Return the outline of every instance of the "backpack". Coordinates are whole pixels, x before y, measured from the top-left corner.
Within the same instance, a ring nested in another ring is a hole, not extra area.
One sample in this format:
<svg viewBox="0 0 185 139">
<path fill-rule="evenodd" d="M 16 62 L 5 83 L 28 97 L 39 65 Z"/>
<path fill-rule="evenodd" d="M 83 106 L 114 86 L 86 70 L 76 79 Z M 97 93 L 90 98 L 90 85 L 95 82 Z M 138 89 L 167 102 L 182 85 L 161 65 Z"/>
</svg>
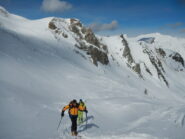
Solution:
<svg viewBox="0 0 185 139">
<path fill-rule="evenodd" d="M 86 104 L 84 102 L 80 102 L 79 104 L 80 106 L 84 106 Z"/>
</svg>

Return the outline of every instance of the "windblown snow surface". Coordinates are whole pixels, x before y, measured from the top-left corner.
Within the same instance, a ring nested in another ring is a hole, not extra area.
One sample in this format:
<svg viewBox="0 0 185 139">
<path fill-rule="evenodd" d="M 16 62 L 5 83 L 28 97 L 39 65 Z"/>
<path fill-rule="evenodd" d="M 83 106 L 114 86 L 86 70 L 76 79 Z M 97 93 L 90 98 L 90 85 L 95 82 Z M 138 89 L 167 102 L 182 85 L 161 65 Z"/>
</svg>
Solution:
<svg viewBox="0 0 185 139">
<path fill-rule="evenodd" d="M 141 77 L 126 65 L 126 60 L 122 55 L 124 47 L 121 41 L 120 35 L 108 37 L 98 36 L 103 43 L 107 45 L 108 49 L 109 65 L 103 65 L 99 62 L 97 67 L 92 63 L 90 58 L 87 59 L 76 53 L 74 45 L 75 40 L 69 37 L 67 38 L 56 39 L 53 34 L 48 25 L 52 18 L 46 18 L 38 20 L 29 20 L 19 16 L 9 13 L 2 7 L 0 7 L 0 112 L 0 139 L 70 139 L 70 120 L 66 111 L 58 132 L 57 128 L 60 118 L 60 112 L 62 107 L 68 104 L 71 99 L 84 99 L 86 103 L 89 113 L 88 112 L 87 129 L 85 123 L 78 127 L 78 131 L 83 139 L 185 139 L 185 75 L 184 71 L 177 71 L 171 66 L 174 62 L 170 62 L 161 61 L 165 70 L 165 76 L 170 86 L 166 85 L 163 80 L 157 77 L 156 70 L 152 65 L 147 55 L 143 53 L 142 48 L 140 44 L 146 45 L 151 49 L 159 47 L 168 50 L 178 52 L 185 59 L 185 39 L 162 35 L 158 33 L 143 35 L 133 38 L 129 38 L 125 36 L 135 61 L 142 64 L 144 62 L 150 69 L 152 75 L 144 71 L 141 65 L 142 77 Z M 150 37 L 155 38 L 155 44 L 148 44 L 144 42 L 139 42 L 140 39 Z M 69 19 L 64 19 L 67 23 Z"/>
</svg>

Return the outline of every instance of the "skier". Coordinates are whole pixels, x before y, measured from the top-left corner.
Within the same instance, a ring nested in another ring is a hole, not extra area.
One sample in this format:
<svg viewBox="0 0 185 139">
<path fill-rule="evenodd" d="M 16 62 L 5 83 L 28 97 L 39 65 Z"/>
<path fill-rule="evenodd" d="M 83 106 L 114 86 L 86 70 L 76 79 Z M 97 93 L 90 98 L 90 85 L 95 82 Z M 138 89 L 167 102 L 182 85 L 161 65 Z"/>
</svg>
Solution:
<svg viewBox="0 0 185 139">
<path fill-rule="evenodd" d="M 82 100 L 83 99 L 80 99 L 79 104 L 80 109 L 79 108 L 78 115 L 78 121 L 77 119 L 78 123 L 78 124 L 82 124 L 84 120 L 83 117 L 83 111 L 79 110 L 81 109 L 82 109 L 87 112 L 88 112 L 85 104 Z"/>
<path fill-rule="evenodd" d="M 79 107 L 79 105 L 75 99 L 68 104 L 70 105 L 66 105 L 62 110 L 61 115 L 63 118 L 65 110 L 69 109 L 68 114 L 69 112 L 69 116 L 70 118 L 72 123 L 71 128 L 71 132 L 72 136 L 77 136 L 78 132 L 77 134 L 77 124 L 78 112 L 79 110 L 87 112 L 87 110 L 82 108 L 83 107 Z"/>
</svg>

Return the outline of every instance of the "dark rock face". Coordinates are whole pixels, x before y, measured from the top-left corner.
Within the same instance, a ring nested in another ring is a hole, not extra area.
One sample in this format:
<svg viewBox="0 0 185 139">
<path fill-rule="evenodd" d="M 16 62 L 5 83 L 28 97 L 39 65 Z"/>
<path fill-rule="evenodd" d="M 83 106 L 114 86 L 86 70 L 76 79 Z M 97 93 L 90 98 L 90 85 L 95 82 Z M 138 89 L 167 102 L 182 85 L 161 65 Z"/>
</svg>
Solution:
<svg viewBox="0 0 185 139">
<path fill-rule="evenodd" d="M 107 53 L 108 53 L 108 49 L 106 45 L 102 44 L 102 49 Z"/>
<path fill-rule="evenodd" d="M 136 63 L 135 66 L 132 67 L 132 69 L 142 77 L 141 74 L 140 64 Z"/>
<path fill-rule="evenodd" d="M 172 60 L 173 59 L 177 62 L 181 63 L 183 66 L 184 68 L 184 61 L 180 54 L 178 53 L 174 53 L 176 54 L 172 56 Z"/>
<path fill-rule="evenodd" d="M 73 24 L 73 25 L 70 26 L 72 32 L 73 32 L 78 35 L 80 39 L 84 39 L 83 38 L 78 27 L 77 26 Z"/>
<path fill-rule="evenodd" d="M 124 37 L 122 33 L 120 36 L 122 38 L 122 42 L 124 46 L 128 46 L 128 43 Z"/>
<path fill-rule="evenodd" d="M 87 29 L 85 33 L 85 40 L 91 44 L 92 44 L 100 48 L 100 42 L 99 41 L 94 34 L 91 29 Z"/>
<path fill-rule="evenodd" d="M 152 77 L 152 74 L 150 70 L 146 65 L 144 62 L 144 66 L 147 73 L 148 72 Z"/>
<path fill-rule="evenodd" d="M 49 22 L 48 27 L 52 32 L 54 36 L 56 39 L 60 39 L 60 35 L 61 36 L 64 38 L 68 38 L 67 32 L 66 34 L 62 29 L 58 27 L 56 23 L 59 22 L 65 22 L 63 20 L 56 18 L 54 18 Z"/>
<path fill-rule="evenodd" d="M 127 42 L 124 37 L 123 35 L 119 36 L 122 38 L 122 42 L 125 47 L 123 53 L 123 57 L 127 58 L 130 65 L 131 64 L 134 62 L 134 61 L 130 51 L 130 49 Z"/>
<path fill-rule="evenodd" d="M 128 46 L 125 46 L 123 54 L 124 57 L 128 59 L 128 61 L 130 64 L 134 62 L 134 61 L 131 54 L 130 49 Z"/>
<path fill-rule="evenodd" d="M 165 51 L 161 48 L 157 49 L 156 50 L 158 54 L 159 54 L 164 58 L 166 55 Z"/>
<path fill-rule="evenodd" d="M 73 19 L 71 19 L 70 22 L 71 22 L 70 29 L 71 31 L 78 35 L 80 39 L 85 39 L 87 42 L 96 46 L 99 48 L 100 48 L 100 43 L 98 39 L 97 39 L 95 35 L 90 28 L 87 28 L 83 27 L 79 20 Z M 84 34 L 85 36 L 84 38 L 82 37 Z"/>
<path fill-rule="evenodd" d="M 124 37 L 123 34 L 119 36 L 122 38 L 122 42 L 125 47 L 124 46 L 123 57 L 125 57 L 127 59 L 128 63 L 127 62 L 128 67 L 129 67 L 134 71 L 142 78 L 140 66 L 140 64 L 135 62 L 131 54 L 131 53 L 128 43 Z"/>
<path fill-rule="evenodd" d="M 82 29 L 82 24 L 79 20 L 75 19 L 70 19 L 70 24 L 69 29 L 76 34 L 77 34 L 77 36 L 81 39 L 83 39 L 80 29 L 81 27 Z"/>
<path fill-rule="evenodd" d="M 82 25 L 80 21 L 76 19 L 73 18 L 71 19 L 70 20 L 71 25 L 82 27 Z"/>
<path fill-rule="evenodd" d="M 97 66 L 98 66 L 98 62 L 102 63 L 101 64 L 107 65 L 109 62 L 108 55 L 107 57 L 108 51 L 107 46 L 101 43 L 95 35 L 90 28 L 87 28 L 82 25 L 79 20 L 73 19 L 72 19 L 70 20 L 71 24 L 69 28 L 71 31 L 75 33 L 78 37 L 79 38 L 75 38 L 78 43 L 75 46 L 80 49 L 87 52 L 87 54 L 91 56 L 92 59 L 94 64 Z M 83 41 L 85 41 L 91 45 L 89 45 L 87 44 Z"/>
<path fill-rule="evenodd" d="M 143 52 L 147 54 L 150 60 L 150 61 L 155 68 L 157 72 L 159 80 L 161 78 L 162 78 L 166 85 L 169 87 L 169 84 L 164 75 L 165 71 L 163 67 L 162 62 L 155 56 L 154 56 L 152 51 L 146 48 L 144 48 Z"/>
<path fill-rule="evenodd" d="M 85 42 L 78 41 L 78 42 L 79 43 L 74 45 L 79 49 L 84 50 L 82 51 L 87 51 L 88 49 L 88 47 L 85 43 Z"/>
<path fill-rule="evenodd" d="M 98 48 L 93 46 L 92 45 L 88 47 L 85 43 L 81 42 L 79 42 L 79 45 L 75 45 L 76 47 L 82 50 L 87 52 L 88 55 L 90 55 L 93 61 L 93 65 L 94 63 L 97 67 L 98 66 L 98 62 L 99 62 L 104 65 L 107 65 L 109 62 L 109 60 L 106 52 L 102 51 Z"/>
<path fill-rule="evenodd" d="M 73 35 L 71 35 L 76 41 L 75 47 L 81 50 L 86 52 L 89 56 L 90 55 L 95 65 L 98 66 L 98 62 L 99 62 L 104 65 L 106 65 L 109 63 L 108 54 L 108 49 L 106 45 L 101 43 L 99 39 L 98 39 L 90 28 L 88 28 L 84 27 L 80 21 L 76 19 L 70 19 L 70 23 L 67 28 L 62 27 L 58 26 L 62 22 L 63 24 L 67 23 L 65 20 L 56 18 L 54 18 L 49 22 L 48 27 L 48 28 L 52 30 L 54 33 L 55 38 L 56 38 L 60 39 L 61 34 L 64 38 L 68 38 L 68 33 Z M 78 53 L 80 53 L 79 50 Z"/>
<path fill-rule="evenodd" d="M 91 45 L 88 49 L 88 50 L 87 54 L 91 55 L 92 59 L 93 59 L 93 63 L 97 66 L 98 66 L 98 61 L 103 64 L 106 65 L 110 62 L 109 61 L 108 57 L 106 53 L 99 50 L 97 50 L 99 49 L 92 46 Z"/>
<path fill-rule="evenodd" d="M 64 38 L 68 38 L 68 35 L 64 33 L 62 33 L 62 35 Z"/>
<path fill-rule="evenodd" d="M 164 50 L 161 48 L 157 49 L 156 48 L 156 52 L 161 56 L 163 56 L 161 57 L 165 59 L 163 60 L 171 58 L 169 59 L 172 61 L 174 61 L 180 64 L 179 66 L 175 67 L 172 68 L 175 69 L 177 71 L 183 71 L 184 64 L 184 60 L 181 55 L 177 52 L 175 52 L 171 50 Z M 168 51 L 168 56 L 166 52 Z M 182 64 L 182 68 L 181 66 Z"/>
<path fill-rule="evenodd" d="M 184 64 L 184 60 L 181 55 L 177 52 L 175 52 L 171 53 L 168 57 L 172 59 L 170 60 L 177 63 L 175 65 L 177 66 L 173 66 L 173 69 L 177 71 L 184 71 L 185 65 Z"/>
<path fill-rule="evenodd" d="M 81 31 L 84 35 L 87 29 L 84 27 L 82 27 Z"/>
<path fill-rule="evenodd" d="M 49 21 L 48 28 L 49 28 L 53 30 L 55 30 L 57 28 L 52 20 L 50 23 Z"/>
</svg>

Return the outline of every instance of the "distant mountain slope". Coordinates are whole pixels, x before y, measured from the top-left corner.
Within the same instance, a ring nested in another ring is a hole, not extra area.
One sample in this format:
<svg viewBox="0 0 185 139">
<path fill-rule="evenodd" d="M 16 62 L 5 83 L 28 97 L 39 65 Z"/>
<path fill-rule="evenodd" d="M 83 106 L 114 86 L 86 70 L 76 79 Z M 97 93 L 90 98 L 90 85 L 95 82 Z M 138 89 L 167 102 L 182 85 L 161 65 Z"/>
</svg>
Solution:
<svg viewBox="0 0 185 139">
<path fill-rule="evenodd" d="M 177 38 L 157 33 L 143 35 L 133 38 L 131 38 L 126 35 L 119 35 L 107 37 L 94 34 L 90 28 L 84 26 L 78 19 L 67 19 L 52 17 L 36 20 L 30 20 L 10 13 L 2 7 L 0 7 L 0 107 L 1 111 L 0 118 L 0 138 L 7 139 L 70 139 L 70 121 L 66 112 L 59 131 L 56 130 L 60 119 L 60 109 L 72 99 L 85 99 L 88 110 L 89 109 L 87 131 L 84 124 L 78 127 L 79 134 L 84 138 L 108 138 L 112 139 L 116 138 L 153 139 L 161 139 L 165 138 L 174 139 L 184 139 L 185 133 L 184 118 L 185 120 L 185 75 L 184 71 L 185 47 L 185 38 Z"/>
</svg>

